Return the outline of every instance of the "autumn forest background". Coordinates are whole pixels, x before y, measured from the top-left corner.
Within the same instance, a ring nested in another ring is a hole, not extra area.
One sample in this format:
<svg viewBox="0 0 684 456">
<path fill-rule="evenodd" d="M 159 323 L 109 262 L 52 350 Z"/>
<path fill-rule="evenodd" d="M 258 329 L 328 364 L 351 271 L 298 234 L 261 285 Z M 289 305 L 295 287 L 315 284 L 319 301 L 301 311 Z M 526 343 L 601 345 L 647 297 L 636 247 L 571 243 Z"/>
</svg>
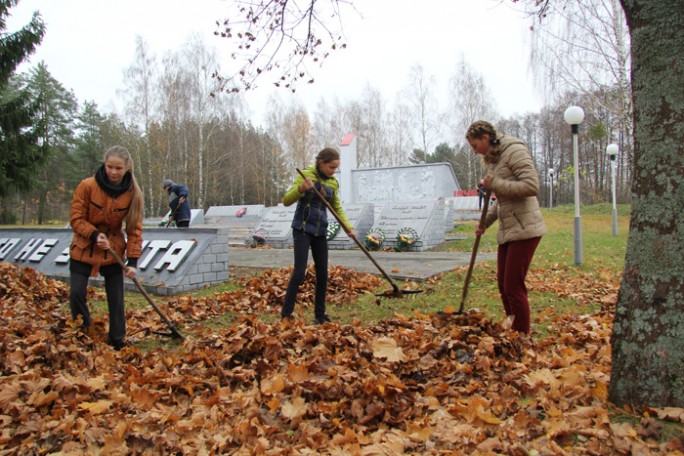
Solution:
<svg viewBox="0 0 684 456">
<path fill-rule="evenodd" d="M 499 130 L 526 140 L 537 165 L 541 182 L 540 201 L 547 207 L 552 184 L 554 204 L 573 202 L 573 166 L 570 130 L 562 115 L 569 105 L 582 105 L 587 115 L 580 129 L 580 158 L 582 203 L 591 204 L 610 200 L 610 169 L 605 151 L 609 143 L 619 144 L 616 185 L 618 202 L 629 202 L 633 153 L 630 139 L 632 126 L 628 76 L 629 42 L 621 12 L 604 13 L 617 2 L 594 0 L 600 10 L 561 11 L 562 19 L 578 13 L 584 16 L 568 31 L 551 22 L 538 31 L 532 44 L 535 74 L 549 101 L 540 112 L 521 113 L 504 119 L 499 113 L 481 74 L 461 57 L 450 75 L 428 75 L 418 61 L 405 77 L 405 88 L 388 101 L 377 87 L 369 86 L 354 99 L 322 98 L 315 112 L 308 112 L 286 88 L 269 102 L 263 125 L 253 125 L 251 111 L 241 94 L 225 90 L 215 75 L 235 69 L 221 67 L 221 53 L 197 36 L 190 36 L 182 48 L 155 56 L 140 37 L 129 67 L 122 69 L 121 112 L 107 112 L 60 84 L 42 61 L 23 73 L 12 74 L 2 92 L 5 101 L 21 95 L 27 105 L 36 104 L 31 126 L 39 139 L 24 152 L 35 158 L 29 166 L 16 169 L 0 187 L 0 223 L 43 224 L 65 221 L 74 187 L 99 165 L 105 147 L 121 143 L 134 154 L 136 175 L 145 194 L 145 212 L 148 217 L 162 216 L 167 207 L 159 187 L 166 177 L 189 185 L 193 207 L 205 209 L 213 205 L 276 204 L 291 180 L 294 167 L 308 165 L 321 147 L 336 145 L 347 132 L 358 136 L 358 167 L 384 167 L 426 162 L 449 162 L 452 166 L 462 189 L 472 189 L 483 174 L 479 163 L 462 136 L 470 122 L 482 118 L 492 121 Z M 566 44 L 570 35 L 587 41 L 582 56 L 575 51 L 559 64 L 558 49 Z M 437 99 L 436 77 L 449 81 L 449 99 Z M 571 60 L 582 62 L 571 75 L 557 68 Z M 599 30 L 609 30 L 602 41 L 595 40 Z M 548 171 L 552 167 L 557 175 L 551 181 Z"/>
</svg>

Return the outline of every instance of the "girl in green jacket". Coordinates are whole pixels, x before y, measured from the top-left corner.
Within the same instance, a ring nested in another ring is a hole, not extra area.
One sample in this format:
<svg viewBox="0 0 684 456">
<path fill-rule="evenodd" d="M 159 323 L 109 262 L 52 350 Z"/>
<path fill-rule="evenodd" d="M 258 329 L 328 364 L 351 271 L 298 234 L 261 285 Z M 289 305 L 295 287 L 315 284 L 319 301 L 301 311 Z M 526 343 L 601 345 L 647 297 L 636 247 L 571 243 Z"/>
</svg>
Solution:
<svg viewBox="0 0 684 456">
<path fill-rule="evenodd" d="M 314 260 L 316 276 L 315 307 L 315 323 L 322 324 L 331 321 L 327 314 L 325 305 L 328 274 L 327 214 L 326 207 L 313 190 L 314 186 L 322 194 L 344 223 L 344 228 L 350 237 L 356 238 L 356 235 L 341 206 L 339 198 L 339 184 L 334 175 L 340 164 L 339 152 L 331 148 L 325 148 L 317 155 L 315 164 L 303 170 L 306 180 L 298 175 L 293 184 L 283 198 L 283 205 L 288 206 L 298 202 L 291 226 L 293 234 L 294 250 L 294 268 L 286 292 L 280 316 L 285 320 L 292 317 L 297 293 L 304 280 L 310 248 Z"/>
</svg>

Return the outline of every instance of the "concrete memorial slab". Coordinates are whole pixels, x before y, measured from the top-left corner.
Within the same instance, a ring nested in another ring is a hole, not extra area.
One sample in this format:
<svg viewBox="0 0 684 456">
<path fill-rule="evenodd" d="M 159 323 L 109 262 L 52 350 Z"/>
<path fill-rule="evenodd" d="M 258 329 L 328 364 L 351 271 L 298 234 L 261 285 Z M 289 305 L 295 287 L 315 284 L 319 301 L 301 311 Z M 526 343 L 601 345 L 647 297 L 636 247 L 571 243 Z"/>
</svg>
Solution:
<svg viewBox="0 0 684 456">
<path fill-rule="evenodd" d="M 144 239 L 143 253 L 138 263 L 138 279 L 149 292 L 164 295 L 171 295 L 223 282 L 228 280 L 228 248 L 225 230 L 210 228 L 167 229 L 161 228 L 145 228 L 143 234 Z M 0 229 L 0 261 L 12 263 L 21 267 L 28 266 L 54 279 L 69 281 L 69 246 L 74 233 L 69 229 Z M 136 290 L 135 284 L 127 278 L 125 282 L 126 289 Z M 102 277 L 91 278 L 91 283 L 99 286 L 103 284 Z"/>
<path fill-rule="evenodd" d="M 454 205 L 450 199 L 445 199 L 445 231 L 447 232 L 455 227 L 455 223 L 456 212 L 454 206 Z"/>
<path fill-rule="evenodd" d="M 228 229 L 228 243 L 231 245 L 243 245 L 251 243 L 251 236 L 252 236 L 267 210 L 264 205 L 232 205 L 228 206 L 213 206 L 208 209 L 205 214 L 204 218 L 206 225 L 219 225 Z"/>
<path fill-rule="evenodd" d="M 266 245 L 269 245 L 275 248 L 291 248 L 293 244 L 292 232 L 291 225 L 296 207 L 296 203 L 288 207 L 281 204 L 268 208 L 262 219 L 255 229 L 255 233 L 264 237 Z"/>
<path fill-rule="evenodd" d="M 191 216 L 190 225 L 191 227 L 204 224 L 204 211 L 201 209 L 191 209 Z M 170 209 L 160 221 L 151 219 L 144 222 L 145 225 L 161 226 L 165 227 L 168 223 L 171 212 Z M 175 226 L 172 222 L 169 226 L 169 228 L 175 228 Z"/>
<path fill-rule="evenodd" d="M 448 198 L 449 202 L 453 207 L 454 220 L 479 220 L 481 213 L 479 207 L 479 198 L 476 196 L 458 196 L 454 197 Z"/>
<path fill-rule="evenodd" d="M 287 207 L 281 204 L 275 207 L 269 208 L 259 224 L 253 232 L 265 238 L 265 244 L 277 248 L 293 248 L 293 241 L 291 224 L 297 204 Z M 372 226 L 374 218 L 372 204 L 351 204 L 344 208 L 348 219 L 361 239 Z M 355 248 L 357 244 L 340 228 L 335 230 L 337 223 L 333 215 L 328 214 L 329 226 L 328 237 L 330 249 L 348 249 Z M 332 231 L 336 231 L 334 237 Z"/>
<path fill-rule="evenodd" d="M 382 168 L 354 169 L 352 175 L 353 203 L 359 204 L 366 203 L 371 203 L 381 206 L 391 202 L 424 201 L 433 201 L 439 198 L 452 197 L 459 187 L 451 166 L 447 163 L 428 164 Z"/>
<path fill-rule="evenodd" d="M 263 205 L 230 205 L 226 206 L 213 206 L 209 207 L 204 216 L 205 222 L 207 224 L 221 224 L 250 221 L 255 221 L 258 223 L 263 217 L 266 211 L 266 207 Z"/>
<path fill-rule="evenodd" d="M 343 206 L 345 213 L 351 224 L 357 234 L 359 240 L 363 240 L 370 229 L 372 228 L 374 220 L 374 204 L 349 204 Z M 347 235 L 343 229 L 336 230 L 336 234 L 332 237 L 332 231 L 334 231 L 334 227 L 338 225 L 336 220 L 333 215 L 328 214 L 329 228 L 328 243 L 329 249 L 340 250 L 358 248 L 355 242 Z"/>
<path fill-rule="evenodd" d="M 444 220 L 445 214 L 445 201 L 441 198 L 435 201 L 412 201 L 392 203 L 383 206 L 373 228 L 381 230 L 385 237 L 383 247 L 397 247 L 397 235 L 401 232 L 415 232 L 418 236 L 418 241 L 407 250 L 414 251 L 423 251 L 431 247 L 443 243 L 445 236 Z"/>
<path fill-rule="evenodd" d="M 352 173 L 357 167 L 357 140 L 355 134 L 349 133 L 342 138 L 339 145 L 340 157 L 340 166 L 336 172 L 336 176 L 340 184 L 340 199 L 343 205 L 354 203 L 353 194 Z"/>
</svg>

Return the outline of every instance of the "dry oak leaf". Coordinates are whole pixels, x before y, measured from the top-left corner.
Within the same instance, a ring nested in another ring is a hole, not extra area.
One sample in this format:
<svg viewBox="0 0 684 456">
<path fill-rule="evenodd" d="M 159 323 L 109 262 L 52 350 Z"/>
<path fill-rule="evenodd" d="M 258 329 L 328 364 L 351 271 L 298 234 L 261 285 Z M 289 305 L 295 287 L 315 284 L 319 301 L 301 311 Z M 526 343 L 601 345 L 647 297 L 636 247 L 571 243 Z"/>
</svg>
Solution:
<svg viewBox="0 0 684 456">
<path fill-rule="evenodd" d="M 286 401 L 283 405 L 281 409 L 282 415 L 291 420 L 295 419 L 302 416 L 306 414 L 307 410 L 307 404 L 305 400 L 301 397 L 297 397 L 291 401 Z"/>
<path fill-rule="evenodd" d="M 3 382 L 2 389 L 0 389 L 0 408 L 4 409 L 8 408 L 9 404 L 18 399 L 19 395 L 22 390 L 21 386 L 17 383 L 9 383 Z"/>
<path fill-rule="evenodd" d="M 312 378 L 312 374 L 309 371 L 308 367 L 304 365 L 296 365 L 290 364 L 287 369 L 289 379 L 295 384 L 310 380 Z"/>
<path fill-rule="evenodd" d="M 261 392 L 265 394 L 274 394 L 279 393 L 283 391 L 286 385 L 285 379 L 283 375 L 278 373 L 272 377 L 267 379 L 262 380 L 261 385 Z"/>
<path fill-rule="evenodd" d="M 114 401 L 108 400 L 100 400 L 95 402 L 84 402 L 79 405 L 80 409 L 88 411 L 94 415 L 100 414 L 105 412 L 109 410 Z"/>
<path fill-rule="evenodd" d="M 684 408 L 672 407 L 666 407 L 662 408 L 651 408 L 650 410 L 656 413 L 659 419 L 673 421 L 677 422 L 684 423 Z"/>
<path fill-rule="evenodd" d="M 373 355 L 377 358 L 386 358 L 388 362 L 405 361 L 406 358 L 401 347 L 399 347 L 394 339 L 390 337 L 381 337 L 372 341 Z"/>
</svg>

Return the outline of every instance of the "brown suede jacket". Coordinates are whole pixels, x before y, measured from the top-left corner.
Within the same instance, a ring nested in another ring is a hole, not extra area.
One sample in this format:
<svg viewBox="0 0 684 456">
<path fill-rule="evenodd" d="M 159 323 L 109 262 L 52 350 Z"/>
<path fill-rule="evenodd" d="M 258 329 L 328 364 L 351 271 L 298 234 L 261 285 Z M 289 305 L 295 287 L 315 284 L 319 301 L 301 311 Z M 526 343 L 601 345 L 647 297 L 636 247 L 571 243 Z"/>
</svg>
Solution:
<svg viewBox="0 0 684 456">
<path fill-rule="evenodd" d="M 109 196 L 97 182 L 95 177 L 90 177 L 83 180 L 76 188 L 72 204 L 70 223 L 74 233 L 70 248 L 70 257 L 76 260 L 93 265 L 92 275 L 97 275 L 100 266 L 114 264 L 116 261 L 109 252 L 101 249 L 96 245 L 95 238 L 98 232 L 106 234 L 114 251 L 122 258 L 137 259 L 142 255 L 142 220 L 134 226 L 126 226 L 126 236 L 124 236 L 123 221 L 128 213 L 132 198 L 132 190 L 125 191 L 116 197 Z"/>
</svg>

